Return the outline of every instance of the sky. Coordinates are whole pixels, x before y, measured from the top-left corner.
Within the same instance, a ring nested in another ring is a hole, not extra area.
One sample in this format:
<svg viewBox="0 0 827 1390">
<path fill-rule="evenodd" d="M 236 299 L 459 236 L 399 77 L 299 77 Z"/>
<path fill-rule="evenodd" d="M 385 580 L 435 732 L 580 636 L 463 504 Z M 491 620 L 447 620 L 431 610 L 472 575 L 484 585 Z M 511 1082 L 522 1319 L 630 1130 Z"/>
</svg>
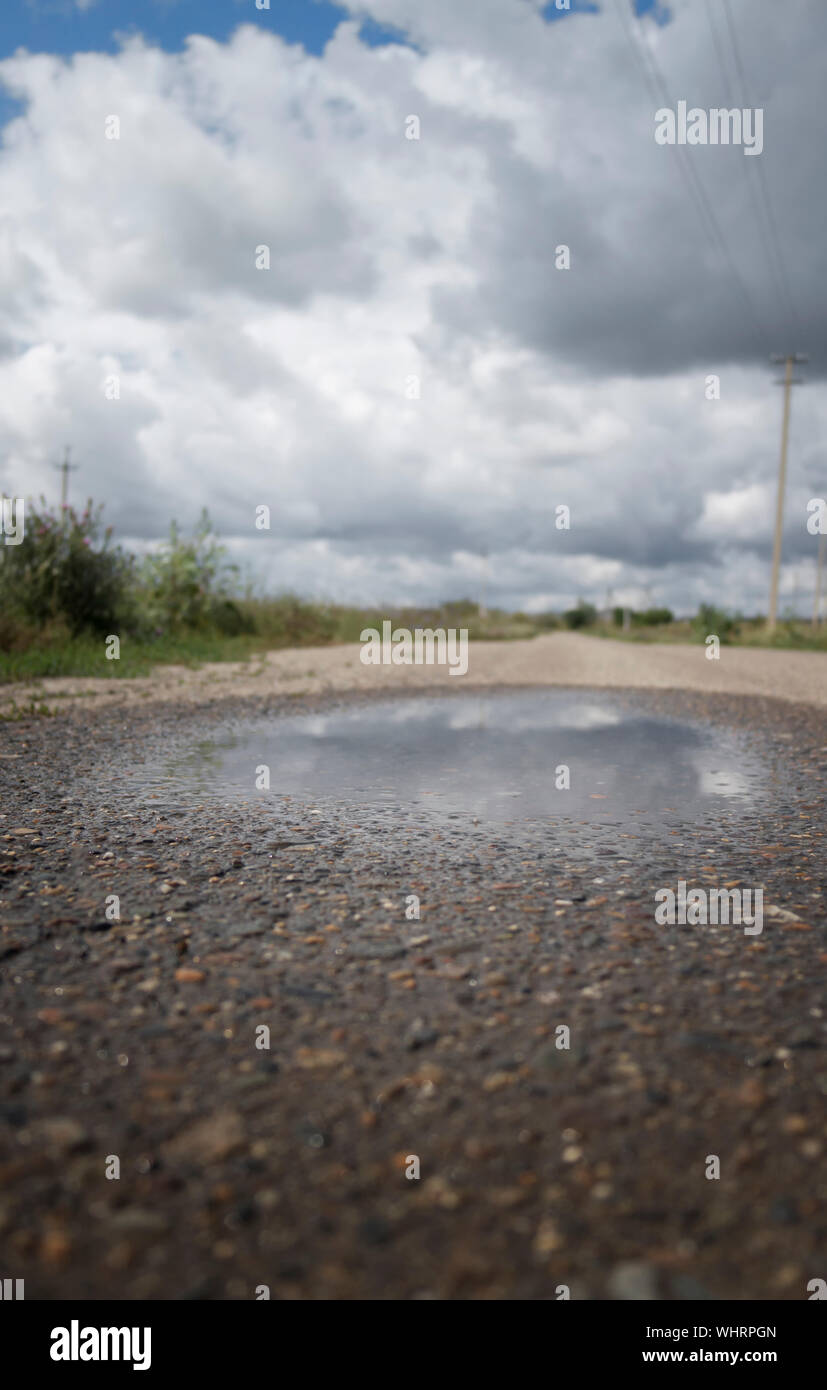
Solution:
<svg viewBox="0 0 827 1390">
<path fill-rule="evenodd" d="M 771 354 L 808 353 L 792 395 L 780 611 L 811 612 L 817 538 L 807 532 L 807 501 L 827 495 L 825 150 L 818 104 L 827 85 L 827 9 L 822 0 L 603 0 L 573 0 L 568 12 L 542 0 L 272 0 L 268 11 L 251 0 L 4 0 L 0 22 L 0 490 L 59 500 L 57 462 L 71 444 L 70 499 L 102 501 L 119 539 L 139 552 L 160 542 L 173 518 L 186 529 L 206 505 L 221 537 L 258 589 L 359 603 L 425 603 L 464 596 L 531 613 L 590 602 L 767 611 L 783 397 Z M 763 147 L 658 144 L 657 110 L 760 107 Z M 270 530 L 255 528 L 258 507 L 270 507 Z"/>
</svg>

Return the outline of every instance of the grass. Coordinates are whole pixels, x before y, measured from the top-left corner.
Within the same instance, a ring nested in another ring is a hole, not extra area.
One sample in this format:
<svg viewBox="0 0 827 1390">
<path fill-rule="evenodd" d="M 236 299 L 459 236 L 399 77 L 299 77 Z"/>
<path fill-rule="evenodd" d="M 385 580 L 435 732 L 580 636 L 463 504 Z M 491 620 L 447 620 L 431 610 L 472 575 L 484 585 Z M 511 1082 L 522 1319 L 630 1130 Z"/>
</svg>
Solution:
<svg viewBox="0 0 827 1390">
<path fill-rule="evenodd" d="M 778 622 L 775 633 L 771 635 L 767 632 L 765 617 L 730 620 L 716 626 L 714 621 L 702 629 L 697 619 L 686 619 L 650 626 L 634 626 L 627 631 L 608 623 L 595 623 L 579 630 L 590 636 L 642 643 L 682 643 L 703 644 L 707 635 L 719 635 L 722 646 L 744 646 L 790 650 L 827 651 L 827 624 L 823 623 L 817 630 L 807 620 L 787 619 Z"/>
<path fill-rule="evenodd" d="M 21 706 L 13 699 L 10 708 L 4 711 L 0 710 L 0 722 L 16 722 L 29 719 L 33 717 L 50 717 L 56 714 L 57 710 L 49 707 L 45 702 L 32 700 L 27 705 Z"/>
<path fill-rule="evenodd" d="M 56 677 L 119 679 L 148 676 L 159 663 L 195 668 L 210 662 L 246 662 L 269 651 L 345 643 L 359 644 L 361 632 L 368 626 L 381 630 L 383 621 L 390 619 L 395 627 L 467 627 L 472 640 L 505 640 L 530 637 L 543 630 L 542 623 L 522 615 L 493 611 L 480 618 L 477 605 L 463 602 L 446 604 L 434 609 L 370 609 L 306 602 L 289 596 L 271 600 L 245 599 L 237 603 L 245 623 L 252 630 L 229 636 L 217 630 L 181 631 L 143 641 L 121 634 L 119 659 L 107 660 L 105 638 L 73 637 L 57 623 L 38 630 L 19 623 L 0 635 L 5 650 L 0 650 L 0 685 Z"/>
<path fill-rule="evenodd" d="M 149 675 L 156 664 L 178 664 L 190 667 L 213 661 L 243 661 L 267 644 L 253 637 L 227 637 L 220 634 L 201 634 L 197 633 L 159 639 L 153 642 L 122 641 L 119 660 L 106 660 L 104 641 L 87 638 L 68 638 L 46 646 L 33 646 L 22 651 L 0 653 L 0 683 L 23 682 L 59 676 L 115 679 Z"/>
<path fill-rule="evenodd" d="M 527 639 L 549 631 L 566 629 L 562 619 L 552 614 L 530 615 L 493 610 L 481 614 L 478 605 L 465 600 L 432 608 L 363 608 L 305 601 L 289 596 L 273 599 L 244 599 L 238 605 L 248 630 L 231 636 L 214 629 L 162 634 L 152 640 L 138 640 L 122 634 L 119 660 L 106 660 L 104 638 L 71 637 L 66 629 L 54 624 L 39 630 L 7 623 L 0 636 L 0 684 L 36 681 L 51 677 L 103 678 L 111 680 L 149 676 L 156 665 L 171 664 L 194 668 L 210 662 L 247 662 L 256 657 L 255 673 L 265 670 L 260 658 L 268 651 L 346 643 L 358 645 L 363 628 L 382 628 L 383 621 L 390 620 L 395 628 L 468 628 L 470 641 Z M 634 623 L 628 632 L 608 621 L 595 621 L 577 629 L 585 635 L 643 643 L 703 643 L 707 634 L 716 632 L 723 645 L 770 647 L 787 650 L 827 651 L 827 623 L 816 632 L 806 620 L 784 619 L 770 638 L 763 618 L 731 619 L 722 613 L 706 614 L 703 623 L 697 618 L 652 625 Z"/>
</svg>

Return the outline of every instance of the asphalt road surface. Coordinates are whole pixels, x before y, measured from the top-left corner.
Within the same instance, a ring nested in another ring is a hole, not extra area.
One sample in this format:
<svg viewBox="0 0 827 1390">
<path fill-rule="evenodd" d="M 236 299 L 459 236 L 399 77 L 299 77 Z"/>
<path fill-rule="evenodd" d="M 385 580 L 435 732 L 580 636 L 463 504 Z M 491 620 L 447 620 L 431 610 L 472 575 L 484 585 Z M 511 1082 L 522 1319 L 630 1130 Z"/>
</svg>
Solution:
<svg viewBox="0 0 827 1390">
<path fill-rule="evenodd" d="M 370 714 L 376 690 L 333 691 L 366 675 L 353 651 L 283 653 L 266 664 L 267 694 L 197 685 L 69 699 L 58 717 L 5 724 L 0 731 L 0 1239 L 6 1276 L 26 1279 L 27 1298 L 273 1299 L 806 1299 L 808 1281 L 827 1277 L 824 779 L 827 777 L 824 657 L 724 650 L 720 664 L 703 659 L 703 649 L 628 647 L 573 637 L 473 649 L 468 678 L 404 671 L 396 696 L 435 693 L 459 708 L 486 662 L 494 701 L 497 685 L 598 687 L 629 721 L 676 721 L 675 729 L 704 731 L 757 770 L 739 797 L 694 802 L 654 782 L 648 816 L 595 795 L 576 815 L 491 814 L 400 796 L 337 795 L 335 785 L 246 798 L 210 777 L 216 750 L 246 721 L 259 729 L 302 715 L 318 721 Z M 680 881 L 763 891 L 763 931 L 752 936 L 736 925 L 657 925 L 654 894 Z M 271 667 L 305 669 L 328 693 L 280 694 Z M 201 781 L 154 784 L 146 768 L 201 766 Z M 606 687 L 663 686 L 609 695 Z M 389 736 L 377 718 L 375 749 Z"/>
</svg>

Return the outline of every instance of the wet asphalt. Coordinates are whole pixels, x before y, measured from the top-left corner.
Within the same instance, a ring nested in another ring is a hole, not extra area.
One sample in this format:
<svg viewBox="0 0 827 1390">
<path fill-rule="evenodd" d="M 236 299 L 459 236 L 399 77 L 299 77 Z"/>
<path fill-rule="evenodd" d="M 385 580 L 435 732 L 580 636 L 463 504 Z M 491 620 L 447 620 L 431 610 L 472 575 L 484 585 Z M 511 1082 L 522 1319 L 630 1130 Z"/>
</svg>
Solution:
<svg viewBox="0 0 827 1390">
<path fill-rule="evenodd" d="M 672 797 L 665 746 L 640 744 L 638 801 L 588 792 L 564 816 L 533 802 L 492 809 L 491 785 L 504 773 L 495 757 L 486 786 L 441 781 L 443 760 L 417 778 L 383 733 L 377 703 L 366 696 L 300 697 L 66 715 L 0 727 L 0 1235 L 7 1276 L 26 1278 L 26 1298 L 254 1299 L 265 1285 L 273 1299 L 807 1299 L 810 1279 L 827 1277 L 825 941 L 827 713 L 807 706 L 721 695 L 603 692 L 591 705 L 620 712 L 639 729 L 678 720 L 684 744 L 723 751 L 745 778 L 738 795 L 691 797 L 676 771 Z M 227 742 L 306 714 L 329 723 L 361 719 L 373 797 L 298 773 L 269 795 L 241 795 L 228 770 Z M 653 894 L 682 880 L 691 886 L 763 889 L 764 927 L 656 925 Z M 200 762 L 218 758 L 216 778 L 182 774 Z M 511 756 L 516 792 L 532 779 Z"/>
</svg>

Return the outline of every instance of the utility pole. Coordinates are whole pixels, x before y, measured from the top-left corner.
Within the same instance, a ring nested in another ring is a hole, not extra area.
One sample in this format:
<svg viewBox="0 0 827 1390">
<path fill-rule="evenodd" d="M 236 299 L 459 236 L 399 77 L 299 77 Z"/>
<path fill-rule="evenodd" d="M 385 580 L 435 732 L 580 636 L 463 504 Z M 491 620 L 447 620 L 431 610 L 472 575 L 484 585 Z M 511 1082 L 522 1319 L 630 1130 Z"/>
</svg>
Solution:
<svg viewBox="0 0 827 1390">
<path fill-rule="evenodd" d="M 60 471 L 62 475 L 61 482 L 61 509 L 64 514 L 68 501 L 68 475 L 70 471 L 77 471 L 79 465 L 70 464 L 69 457 L 71 450 L 71 446 L 65 446 L 64 458 L 62 463 L 52 465 L 56 470 Z"/>
<path fill-rule="evenodd" d="M 795 353 L 784 356 L 774 355 L 770 361 L 785 364 L 785 376 L 782 383 L 785 387 L 779 472 L 769 610 L 767 628 L 769 633 L 775 632 L 777 611 L 778 587 L 782 541 L 784 493 L 785 489 L 790 407 L 790 394 L 791 386 L 802 382 L 802 378 L 793 378 L 793 364 L 808 362 L 807 355 Z"/>
<path fill-rule="evenodd" d="M 482 574 L 482 600 L 478 606 L 478 615 L 481 620 L 485 620 L 488 616 L 487 599 L 488 595 L 489 573 L 489 553 L 487 545 L 482 552 L 483 565 Z"/>
<path fill-rule="evenodd" d="M 827 550 L 827 532 L 822 532 L 819 536 L 818 554 L 817 559 L 815 592 L 812 625 L 816 630 L 820 624 L 821 589 L 822 575 L 824 566 L 825 554 Z"/>
</svg>

